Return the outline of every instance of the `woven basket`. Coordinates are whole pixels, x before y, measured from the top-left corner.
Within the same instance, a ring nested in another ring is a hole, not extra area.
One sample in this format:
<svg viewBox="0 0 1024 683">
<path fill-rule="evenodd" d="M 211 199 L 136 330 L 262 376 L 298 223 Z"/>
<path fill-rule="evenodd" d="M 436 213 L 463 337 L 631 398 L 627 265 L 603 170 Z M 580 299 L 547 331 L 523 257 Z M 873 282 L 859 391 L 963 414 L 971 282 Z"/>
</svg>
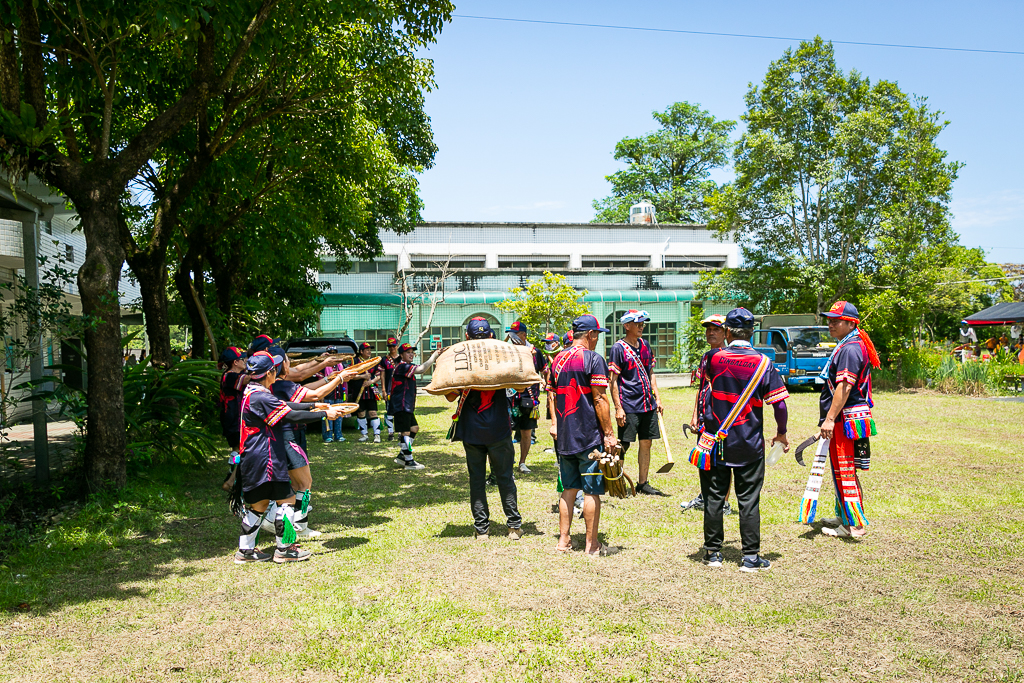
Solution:
<svg viewBox="0 0 1024 683">
<path fill-rule="evenodd" d="M 430 384 L 424 389 L 428 394 L 439 395 L 470 389 L 479 390 L 495 390 L 511 388 L 519 390 L 541 382 L 541 378 L 535 369 L 531 348 L 491 339 L 465 341 L 451 346 L 437 359 Z"/>
</svg>

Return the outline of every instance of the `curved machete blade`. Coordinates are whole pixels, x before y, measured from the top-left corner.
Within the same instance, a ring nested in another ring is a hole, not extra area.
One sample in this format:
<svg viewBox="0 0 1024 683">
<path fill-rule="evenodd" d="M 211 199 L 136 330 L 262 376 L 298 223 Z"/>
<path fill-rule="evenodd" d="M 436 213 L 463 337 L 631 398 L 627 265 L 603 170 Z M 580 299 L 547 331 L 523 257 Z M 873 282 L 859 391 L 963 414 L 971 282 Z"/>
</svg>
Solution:
<svg viewBox="0 0 1024 683">
<path fill-rule="evenodd" d="M 820 437 L 820 434 L 815 434 L 804 441 L 796 448 L 794 455 L 798 465 L 805 466 L 803 455 L 804 450 L 818 441 Z"/>
<path fill-rule="evenodd" d="M 692 432 L 695 437 L 698 434 L 697 430 L 692 427 L 688 424 L 684 424 L 683 426 L 684 438 L 689 438 L 688 432 Z"/>
</svg>

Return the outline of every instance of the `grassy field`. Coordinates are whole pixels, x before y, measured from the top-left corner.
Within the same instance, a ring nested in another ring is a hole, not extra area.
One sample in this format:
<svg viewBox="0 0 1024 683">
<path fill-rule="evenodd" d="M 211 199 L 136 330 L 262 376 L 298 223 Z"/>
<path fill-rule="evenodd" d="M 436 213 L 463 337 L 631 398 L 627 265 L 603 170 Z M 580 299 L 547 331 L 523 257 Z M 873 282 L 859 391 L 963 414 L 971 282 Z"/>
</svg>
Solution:
<svg viewBox="0 0 1024 683">
<path fill-rule="evenodd" d="M 517 476 L 526 536 L 517 544 L 495 535 L 487 544 L 472 539 L 466 472 L 460 446 L 443 441 L 451 408 L 442 400 L 422 398 L 416 456 L 429 468 L 419 473 L 393 468 L 394 444 L 322 444 L 310 438 L 315 482 L 313 526 L 325 532 L 306 564 L 234 566 L 238 528 L 219 492 L 221 469 L 163 468 L 115 500 L 90 504 L 0 566 L 0 681 L 79 681 L 321 681 L 1024 681 L 1024 452 L 1024 405 L 927 394 L 883 394 L 876 397 L 880 434 L 873 442 L 872 470 L 863 477 L 871 535 L 861 542 L 832 539 L 794 521 L 808 472 L 788 455 L 768 473 L 762 501 L 763 553 L 775 563 L 770 573 L 751 575 L 736 571 L 740 557 L 736 516 L 726 518 L 726 569 L 714 571 L 700 564 L 701 515 L 677 507 L 697 492 L 697 472 L 685 461 L 653 482 L 673 497 L 606 501 L 602 516 L 603 541 L 625 548 L 612 558 L 556 554 L 555 456 L 541 451 L 551 442 L 545 434 L 531 456 L 533 474 Z M 809 435 L 816 421 L 816 394 L 802 393 L 790 400 L 793 441 Z M 666 390 L 676 459 L 688 449 L 678 427 L 692 406 L 692 391 Z M 490 492 L 496 532 L 504 529 L 496 492 Z M 663 462 L 663 446 L 655 445 L 655 468 Z M 582 520 L 573 530 L 582 545 Z"/>
</svg>

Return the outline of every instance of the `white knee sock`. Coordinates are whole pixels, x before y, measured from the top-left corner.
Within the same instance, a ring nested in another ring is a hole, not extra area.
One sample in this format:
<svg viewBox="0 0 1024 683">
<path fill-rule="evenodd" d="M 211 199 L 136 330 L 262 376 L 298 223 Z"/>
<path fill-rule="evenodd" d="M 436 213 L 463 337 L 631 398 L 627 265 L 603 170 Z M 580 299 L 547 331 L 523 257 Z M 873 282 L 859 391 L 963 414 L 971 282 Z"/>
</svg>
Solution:
<svg viewBox="0 0 1024 683">
<path fill-rule="evenodd" d="M 385 418 L 385 422 L 389 434 L 394 434 L 394 429 L 393 416 L 386 413 Z"/>
<path fill-rule="evenodd" d="M 296 542 L 295 536 L 294 509 L 292 505 L 286 503 L 278 506 L 277 513 L 275 520 L 276 542 L 278 548 L 284 548 Z"/>
<path fill-rule="evenodd" d="M 357 423 L 359 431 L 364 435 L 368 434 L 367 433 L 367 418 L 357 418 Z"/>
<path fill-rule="evenodd" d="M 239 550 L 252 550 L 255 548 L 256 538 L 260 529 L 261 516 L 249 508 L 246 508 L 243 514 L 241 524 L 242 532 L 239 538 Z"/>
<path fill-rule="evenodd" d="M 379 435 L 381 430 L 380 429 L 380 422 L 379 418 L 370 418 L 370 425 L 375 435 Z"/>
<path fill-rule="evenodd" d="M 306 530 L 308 527 L 308 504 L 310 493 L 308 490 L 295 492 L 296 500 L 294 512 L 294 526 L 296 531 L 299 532 Z"/>
</svg>

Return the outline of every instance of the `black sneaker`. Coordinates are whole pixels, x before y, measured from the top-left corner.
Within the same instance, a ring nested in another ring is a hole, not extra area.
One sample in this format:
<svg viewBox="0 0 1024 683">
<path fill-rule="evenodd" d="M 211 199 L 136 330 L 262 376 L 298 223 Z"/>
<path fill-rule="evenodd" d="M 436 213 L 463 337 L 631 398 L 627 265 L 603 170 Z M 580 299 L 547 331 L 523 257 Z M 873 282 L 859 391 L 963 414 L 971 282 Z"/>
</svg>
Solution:
<svg viewBox="0 0 1024 683">
<path fill-rule="evenodd" d="M 715 551 L 708 551 L 705 556 L 704 561 L 705 565 L 712 568 L 722 568 L 723 564 L 723 557 L 721 552 Z"/>
<path fill-rule="evenodd" d="M 408 471 L 417 470 L 421 470 L 426 469 L 424 465 L 412 459 L 408 459 L 404 465 L 404 469 Z"/>
<path fill-rule="evenodd" d="M 636 493 L 639 494 L 657 496 L 663 496 L 667 497 L 668 494 L 666 494 L 655 488 L 648 482 L 645 482 L 636 487 Z"/>
<path fill-rule="evenodd" d="M 272 557 L 272 555 L 254 549 L 244 550 L 239 549 L 234 556 L 234 564 L 244 564 L 254 562 L 262 562 L 269 561 Z"/>
<path fill-rule="evenodd" d="M 274 563 L 281 563 L 303 561 L 308 560 L 311 555 L 310 551 L 300 549 L 297 544 L 292 544 L 283 548 L 279 547 L 275 551 L 273 559 Z"/>
<path fill-rule="evenodd" d="M 497 482 L 496 478 L 493 474 L 489 474 L 485 481 L 487 486 L 496 486 Z"/>
<path fill-rule="evenodd" d="M 733 514 L 732 508 L 729 502 L 727 500 L 723 506 L 723 516 L 728 516 Z"/>
<path fill-rule="evenodd" d="M 761 571 L 768 571 L 771 567 L 771 563 L 766 559 L 762 558 L 758 555 L 751 559 L 745 556 L 740 567 L 740 572 L 755 573 Z"/>
</svg>

